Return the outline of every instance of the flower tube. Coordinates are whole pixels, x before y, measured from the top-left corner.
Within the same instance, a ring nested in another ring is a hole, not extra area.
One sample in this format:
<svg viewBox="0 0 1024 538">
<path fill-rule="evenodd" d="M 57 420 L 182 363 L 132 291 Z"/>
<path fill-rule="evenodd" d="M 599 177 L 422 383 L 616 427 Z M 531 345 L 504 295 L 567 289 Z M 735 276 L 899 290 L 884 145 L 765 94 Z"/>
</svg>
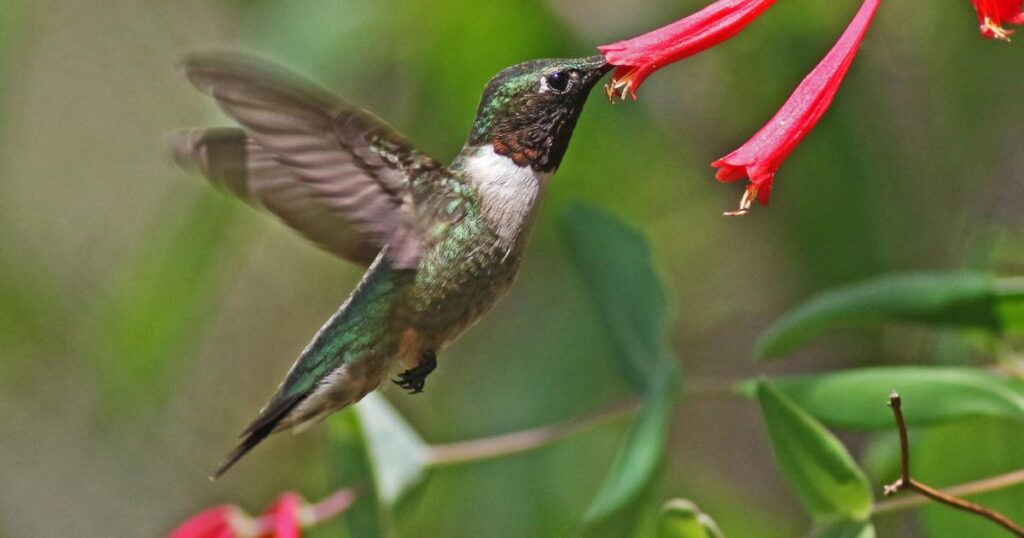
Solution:
<svg viewBox="0 0 1024 538">
<path fill-rule="evenodd" d="M 748 178 L 750 182 L 736 211 L 726 213 L 726 215 L 743 215 L 748 211 L 755 199 L 767 206 L 775 173 L 782 163 L 801 141 L 813 128 L 828 108 L 853 59 L 881 0 L 864 0 L 860 9 L 835 45 L 824 58 L 798 86 L 776 114 L 756 134 L 740 147 L 712 164 L 717 170 L 716 179 L 725 182 Z"/>
<path fill-rule="evenodd" d="M 612 81 L 606 88 L 609 98 L 613 103 L 615 98 L 625 99 L 627 94 L 636 100 L 636 90 L 650 74 L 664 66 L 691 56 L 734 36 L 775 3 L 775 0 L 720 0 L 709 5 L 700 11 L 668 25 L 634 38 L 598 47 L 608 63 L 617 67 L 612 77 Z"/>
</svg>

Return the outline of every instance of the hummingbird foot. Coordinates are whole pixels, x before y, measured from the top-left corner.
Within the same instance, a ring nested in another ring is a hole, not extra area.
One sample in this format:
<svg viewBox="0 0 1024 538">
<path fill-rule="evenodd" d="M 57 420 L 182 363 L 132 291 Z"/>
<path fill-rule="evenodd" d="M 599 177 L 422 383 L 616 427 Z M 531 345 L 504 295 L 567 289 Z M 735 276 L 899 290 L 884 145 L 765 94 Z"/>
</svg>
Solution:
<svg viewBox="0 0 1024 538">
<path fill-rule="evenodd" d="M 391 380 L 400 387 L 409 391 L 410 394 L 415 394 L 423 392 L 427 376 L 434 371 L 437 365 L 436 354 L 432 351 L 427 351 L 422 354 L 421 359 L 418 365 L 400 374 L 397 379 Z"/>
</svg>

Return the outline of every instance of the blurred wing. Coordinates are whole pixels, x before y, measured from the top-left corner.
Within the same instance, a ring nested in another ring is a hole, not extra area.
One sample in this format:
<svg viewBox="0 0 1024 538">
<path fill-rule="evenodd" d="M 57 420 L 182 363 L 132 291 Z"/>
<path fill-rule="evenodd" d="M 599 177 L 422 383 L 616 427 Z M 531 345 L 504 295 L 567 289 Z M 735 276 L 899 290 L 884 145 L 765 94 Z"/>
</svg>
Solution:
<svg viewBox="0 0 1024 538">
<path fill-rule="evenodd" d="M 295 229 L 327 249 L 348 260 L 368 265 L 384 245 L 390 245 L 389 254 L 396 268 L 416 267 L 421 251 L 421 235 L 416 229 L 408 178 L 443 167 L 438 162 L 415 149 L 406 138 L 371 113 L 345 103 L 328 92 L 284 72 L 242 57 L 222 56 L 194 56 L 184 63 L 185 76 L 201 91 L 213 97 L 221 109 L 245 129 L 193 129 L 172 134 L 172 145 L 177 161 L 197 167 L 204 175 L 240 196 L 263 205 Z"/>
</svg>

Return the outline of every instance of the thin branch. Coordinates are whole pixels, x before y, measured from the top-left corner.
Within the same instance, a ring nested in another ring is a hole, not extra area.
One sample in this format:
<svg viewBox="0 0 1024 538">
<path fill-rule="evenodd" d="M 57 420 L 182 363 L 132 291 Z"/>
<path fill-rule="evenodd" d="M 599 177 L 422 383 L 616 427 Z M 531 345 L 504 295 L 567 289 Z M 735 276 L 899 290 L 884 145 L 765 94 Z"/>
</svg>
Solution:
<svg viewBox="0 0 1024 538">
<path fill-rule="evenodd" d="M 942 492 L 947 495 L 959 497 L 965 497 L 998 490 L 1018 485 L 1024 484 L 1024 469 L 1020 469 L 1008 473 L 943 489 Z M 916 496 L 877 502 L 872 512 L 876 515 L 881 515 L 910 509 L 925 505 L 930 501 L 927 497 Z"/>
<path fill-rule="evenodd" d="M 893 483 L 884 487 L 884 495 L 888 496 L 906 489 L 914 491 L 930 499 L 964 511 L 970 512 L 994 522 L 1013 533 L 1017 537 L 1024 538 L 1024 528 L 1014 522 L 1006 516 L 976 503 L 970 502 L 946 492 L 940 491 L 910 478 L 909 446 L 905 421 L 902 413 L 900 396 L 894 390 L 889 397 L 889 405 L 892 409 L 899 431 L 902 471 L 900 479 Z"/>
<path fill-rule="evenodd" d="M 552 444 L 575 434 L 634 412 L 640 406 L 638 401 L 631 399 L 613 405 L 605 409 L 559 423 L 523 431 L 466 441 L 444 444 L 436 444 L 428 447 L 428 462 L 432 465 L 451 465 L 496 458 L 524 452 Z"/>
</svg>

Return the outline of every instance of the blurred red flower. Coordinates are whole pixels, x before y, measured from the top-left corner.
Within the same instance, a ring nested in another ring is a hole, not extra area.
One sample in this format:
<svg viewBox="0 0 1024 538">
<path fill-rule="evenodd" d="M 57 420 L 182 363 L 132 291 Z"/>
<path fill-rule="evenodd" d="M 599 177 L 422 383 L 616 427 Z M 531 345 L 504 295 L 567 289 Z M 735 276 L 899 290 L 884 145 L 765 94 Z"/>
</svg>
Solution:
<svg viewBox="0 0 1024 538">
<path fill-rule="evenodd" d="M 303 502 L 302 498 L 296 493 L 289 492 L 281 495 L 262 516 L 261 520 L 269 518 L 269 528 L 261 528 L 260 537 L 277 538 L 300 538 L 301 530 L 301 524 L 299 518 Z"/>
<path fill-rule="evenodd" d="M 236 506 L 228 505 L 217 506 L 203 511 L 189 519 L 170 533 L 167 538 L 300 538 L 302 525 L 301 519 L 304 503 L 302 499 L 296 492 L 283 493 L 260 518 L 252 518 Z M 323 515 L 329 517 L 344 510 L 352 501 L 332 507 L 338 509 Z"/>
<path fill-rule="evenodd" d="M 1024 24 L 1024 0 L 971 0 L 977 14 L 980 26 L 980 31 L 983 37 L 990 39 L 998 39 L 1009 41 L 1009 36 L 1014 32 L 1003 27 L 1003 23 L 1018 25 Z"/>
<path fill-rule="evenodd" d="M 624 99 L 627 93 L 636 99 L 636 91 L 647 76 L 664 66 L 698 53 L 735 35 L 773 4 L 776 0 L 719 0 L 700 11 L 673 23 L 634 38 L 598 47 L 608 63 L 617 66 L 610 85 L 606 87 L 610 99 L 617 97 Z"/>
<path fill-rule="evenodd" d="M 239 538 L 239 522 L 246 517 L 237 507 L 229 505 L 223 505 L 210 508 L 190 518 L 170 533 L 168 538 Z"/>
<path fill-rule="evenodd" d="M 857 14 L 835 45 L 824 58 L 798 86 L 776 114 L 750 139 L 738 149 L 714 162 L 712 166 L 718 168 L 716 179 L 725 182 L 748 178 L 750 182 L 736 211 L 725 213 L 729 215 L 741 215 L 747 212 L 756 198 L 762 205 L 767 205 L 776 171 L 804 137 L 810 132 L 830 105 L 841 82 L 848 69 L 876 11 L 880 0 L 865 0 Z"/>
</svg>

